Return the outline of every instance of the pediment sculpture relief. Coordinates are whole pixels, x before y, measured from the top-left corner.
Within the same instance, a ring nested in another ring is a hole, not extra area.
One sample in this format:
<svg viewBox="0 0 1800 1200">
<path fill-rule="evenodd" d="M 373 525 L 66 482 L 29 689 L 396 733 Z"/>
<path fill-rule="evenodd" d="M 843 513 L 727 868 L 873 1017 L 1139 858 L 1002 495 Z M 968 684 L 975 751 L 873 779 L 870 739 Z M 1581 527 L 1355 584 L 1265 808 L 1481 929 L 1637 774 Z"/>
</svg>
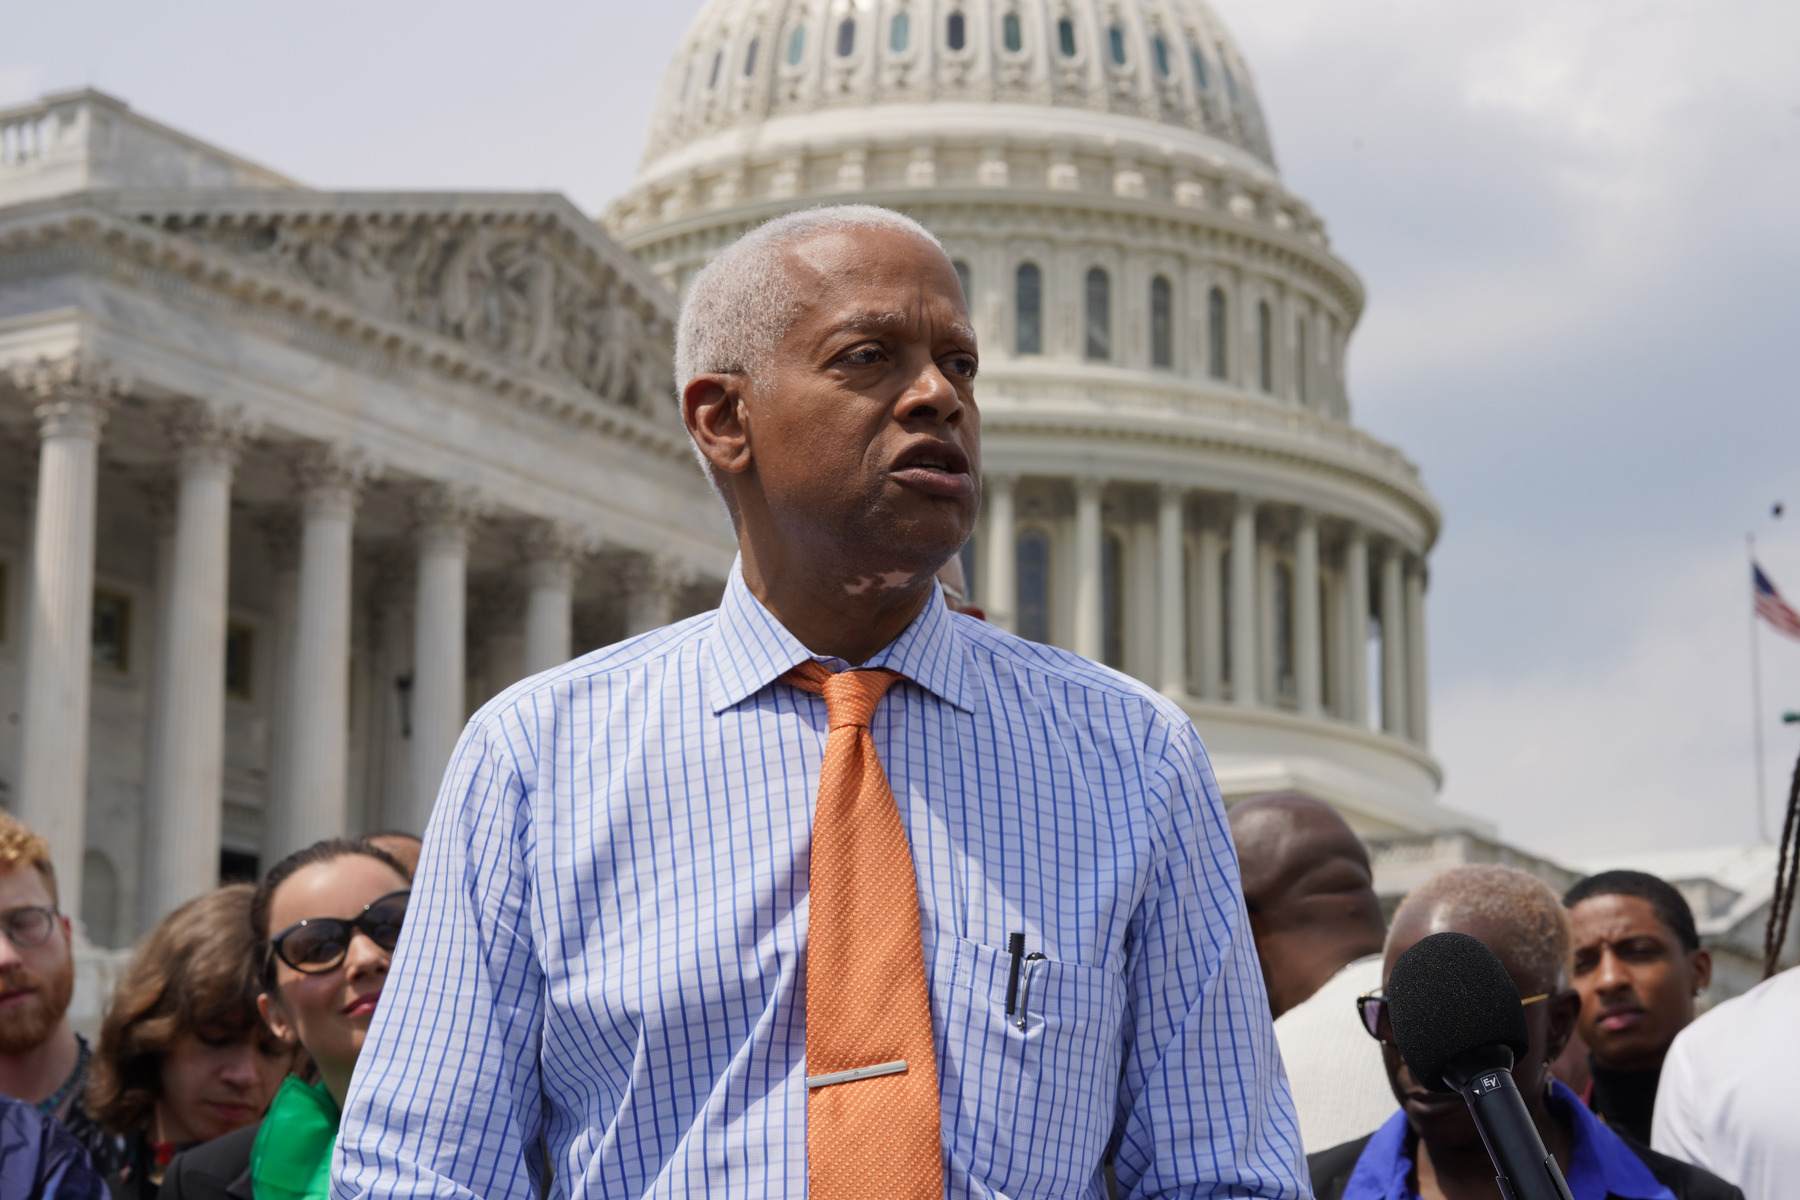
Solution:
<svg viewBox="0 0 1800 1200">
<path fill-rule="evenodd" d="M 196 225 L 182 231 L 345 298 L 374 317 L 404 321 L 566 379 L 611 402 L 649 412 L 674 390 L 666 330 L 652 331 L 616 281 L 603 284 L 560 254 L 545 231 L 524 227 L 478 226 L 427 217 L 404 223 L 298 224 L 277 217 L 249 226 Z"/>
</svg>

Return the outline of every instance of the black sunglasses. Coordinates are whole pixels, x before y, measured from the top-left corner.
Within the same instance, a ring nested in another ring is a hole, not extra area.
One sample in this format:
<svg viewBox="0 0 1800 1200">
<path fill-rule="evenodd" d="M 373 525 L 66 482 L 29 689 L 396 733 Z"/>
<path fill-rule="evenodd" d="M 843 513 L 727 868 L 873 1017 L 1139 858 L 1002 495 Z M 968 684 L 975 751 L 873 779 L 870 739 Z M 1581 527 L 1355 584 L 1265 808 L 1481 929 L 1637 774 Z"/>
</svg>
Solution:
<svg viewBox="0 0 1800 1200">
<path fill-rule="evenodd" d="M 1378 990 L 1358 996 L 1356 1003 L 1364 1028 L 1369 1035 L 1384 1045 L 1397 1049 L 1384 991 Z M 1551 992 L 1521 999 L 1521 1006 L 1527 1006 L 1550 998 Z"/>
<path fill-rule="evenodd" d="M 361 932 L 382 950 L 391 952 L 397 943 L 405 916 L 410 894 L 409 890 L 399 890 L 379 897 L 366 906 L 358 917 L 349 919 L 330 917 L 304 919 L 288 927 L 272 937 L 270 944 L 273 953 L 293 969 L 305 974 L 321 974 L 337 968 L 346 957 L 355 933 Z"/>
</svg>

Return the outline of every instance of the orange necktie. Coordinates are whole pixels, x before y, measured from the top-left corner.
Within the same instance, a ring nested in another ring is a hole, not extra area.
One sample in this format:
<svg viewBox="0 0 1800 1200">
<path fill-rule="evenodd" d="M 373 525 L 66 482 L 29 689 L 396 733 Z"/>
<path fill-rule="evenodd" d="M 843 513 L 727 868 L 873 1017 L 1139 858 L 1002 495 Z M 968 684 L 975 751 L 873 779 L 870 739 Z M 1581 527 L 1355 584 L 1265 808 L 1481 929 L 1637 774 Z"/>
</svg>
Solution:
<svg viewBox="0 0 1800 1200">
<path fill-rule="evenodd" d="M 882 669 L 833 672 L 810 660 L 785 673 L 782 680 L 826 699 L 829 729 L 812 838 L 806 989 L 807 1133 L 809 1195 L 812 1200 L 939 1200 L 944 1196 L 940 1104 L 929 996 L 923 958 L 917 883 L 910 847 L 869 729 L 872 712 L 899 674 Z"/>
</svg>

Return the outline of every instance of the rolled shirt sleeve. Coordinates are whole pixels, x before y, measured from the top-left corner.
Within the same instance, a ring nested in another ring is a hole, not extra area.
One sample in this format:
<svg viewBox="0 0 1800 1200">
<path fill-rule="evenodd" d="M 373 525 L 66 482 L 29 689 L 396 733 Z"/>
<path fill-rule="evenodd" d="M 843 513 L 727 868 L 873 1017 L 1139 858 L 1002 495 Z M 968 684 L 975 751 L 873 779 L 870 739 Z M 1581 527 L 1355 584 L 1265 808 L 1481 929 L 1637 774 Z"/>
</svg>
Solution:
<svg viewBox="0 0 1800 1200">
<path fill-rule="evenodd" d="M 333 1198 L 412 1196 L 539 1196 L 542 1170 L 539 1042 L 542 1019 L 542 979 L 533 950 L 528 872 L 532 835 L 525 784 L 512 748 L 496 746 L 479 716 L 461 737 L 433 812 L 402 935 L 346 1101 L 333 1172 Z"/>
</svg>

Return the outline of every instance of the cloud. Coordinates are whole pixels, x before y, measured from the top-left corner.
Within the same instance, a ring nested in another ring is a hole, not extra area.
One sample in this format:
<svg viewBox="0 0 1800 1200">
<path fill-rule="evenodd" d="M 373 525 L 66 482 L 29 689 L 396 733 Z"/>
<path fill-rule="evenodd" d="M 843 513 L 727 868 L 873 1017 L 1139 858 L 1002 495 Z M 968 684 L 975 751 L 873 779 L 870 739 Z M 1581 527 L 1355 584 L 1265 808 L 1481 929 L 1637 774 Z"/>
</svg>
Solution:
<svg viewBox="0 0 1800 1200">
<path fill-rule="evenodd" d="M 1351 384 L 1357 420 L 1416 460 L 1445 508 L 1445 534 L 1431 561 L 1434 722 L 1449 802 L 1497 820 L 1507 838 L 1568 854 L 1740 840 L 1753 835 L 1743 531 L 1763 527 L 1771 560 L 1800 590 L 1800 547 L 1763 519 L 1768 500 L 1799 495 L 1800 339 L 1793 336 L 1792 280 L 1800 270 L 1800 6 L 1768 0 L 1667 0 L 1625 8 L 1603 0 L 1520 0 L 1504 5 L 1217 0 L 1252 62 L 1288 182 L 1330 221 L 1336 249 L 1366 278 L 1371 302 L 1352 343 Z M 1770 645 L 1770 794 L 1787 775 L 1778 707 L 1800 707 L 1795 647 Z"/>
<path fill-rule="evenodd" d="M 1504 837 L 1573 858 L 1595 853 L 1748 842 L 1757 835 L 1752 740 L 1747 570 L 1741 550 L 1643 566 L 1663 583 L 1644 597 L 1626 644 L 1602 663 L 1576 664 L 1543 654 L 1510 680 L 1471 675 L 1442 689 L 1436 703 L 1436 750 L 1449 766 L 1444 798 L 1451 805 L 1496 821 Z M 1800 737 L 1777 724 L 1783 708 L 1800 708 L 1800 647 L 1764 627 L 1759 634 L 1764 677 L 1768 821 L 1777 821 Z M 1721 594 L 1744 598 L 1741 605 L 1720 605 Z"/>
<path fill-rule="evenodd" d="M 0 106 L 11 106 L 28 102 L 40 95 L 41 68 L 29 65 L 0 65 Z"/>
</svg>

